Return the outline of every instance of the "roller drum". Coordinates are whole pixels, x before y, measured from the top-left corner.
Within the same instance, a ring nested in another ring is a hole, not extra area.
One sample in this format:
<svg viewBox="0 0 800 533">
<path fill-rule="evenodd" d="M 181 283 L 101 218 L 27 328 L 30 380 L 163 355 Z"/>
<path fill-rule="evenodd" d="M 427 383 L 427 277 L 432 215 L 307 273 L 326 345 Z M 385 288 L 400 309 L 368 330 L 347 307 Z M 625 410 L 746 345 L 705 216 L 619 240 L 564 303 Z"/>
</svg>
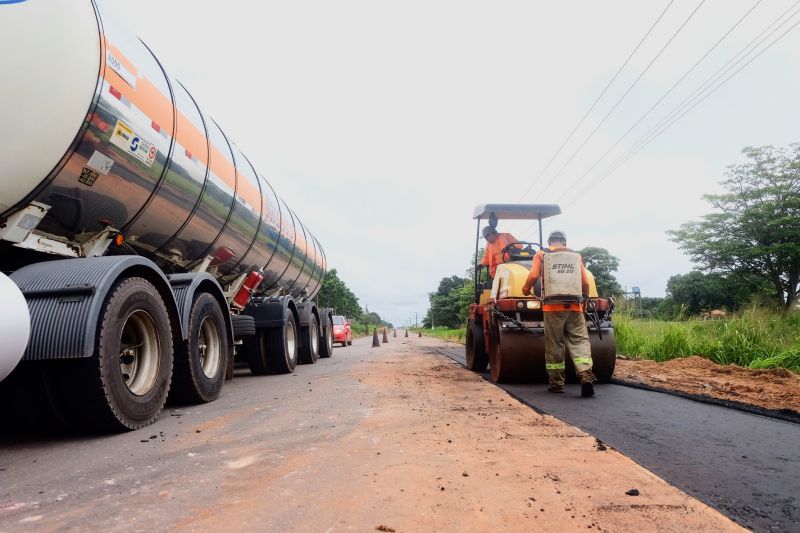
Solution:
<svg viewBox="0 0 800 533">
<path fill-rule="evenodd" d="M 500 383 L 511 383 L 546 382 L 547 378 L 545 367 L 545 351 L 544 336 L 508 328 L 500 327 L 491 332 L 489 359 L 490 370 L 493 381 Z"/>
<path fill-rule="evenodd" d="M 545 347 L 544 335 L 538 335 L 510 328 L 499 327 L 493 332 L 490 344 L 490 369 L 493 381 L 500 383 L 546 383 L 548 379 L 546 368 Z M 602 340 L 596 331 L 588 331 L 593 363 L 593 371 L 599 382 L 609 382 L 613 375 L 616 359 L 616 345 L 613 329 L 602 331 Z M 577 383 L 576 373 L 569 352 L 565 349 L 565 377 L 567 382 Z"/>
</svg>

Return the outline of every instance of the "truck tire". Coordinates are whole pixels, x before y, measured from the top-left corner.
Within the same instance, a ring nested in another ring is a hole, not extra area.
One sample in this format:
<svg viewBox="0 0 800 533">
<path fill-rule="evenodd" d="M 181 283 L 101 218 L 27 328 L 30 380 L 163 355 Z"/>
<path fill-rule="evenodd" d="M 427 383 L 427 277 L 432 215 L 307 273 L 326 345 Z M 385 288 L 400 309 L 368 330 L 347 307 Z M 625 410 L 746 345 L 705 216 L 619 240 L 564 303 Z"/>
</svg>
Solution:
<svg viewBox="0 0 800 533">
<path fill-rule="evenodd" d="M 162 297 L 150 282 L 140 277 L 130 277 L 117 282 L 104 303 L 99 319 L 95 352 L 91 358 L 67 362 L 63 365 L 48 365 L 48 379 L 56 399 L 54 405 L 67 425 L 73 428 L 118 431 L 133 430 L 152 424 L 161 413 L 169 392 L 173 366 L 173 341 L 170 317 Z"/>
<path fill-rule="evenodd" d="M 188 326 L 187 352 L 181 357 L 176 357 L 173 378 L 172 395 L 177 401 L 185 403 L 207 403 L 215 400 L 219 397 L 225 377 L 225 373 L 231 352 L 224 316 L 219 304 L 213 295 L 204 292 L 197 294 L 192 304 Z"/>
<path fill-rule="evenodd" d="M 320 344 L 319 357 L 324 358 L 330 358 L 333 354 L 333 326 L 331 320 L 326 316 L 325 320 L 327 321 L 326 327 L 321 330 L 322 334 L 320 338 Z"/>
<path fill-rule="evenodd" d="M 488 355 L 485 348 L 485 341 L 483 327 L 472 320 L 468 320 L 466 331 L 466 368 L 475 372 L 482 373 L 487 370 L 488 362 Z"/>
<path fill-rule="evenodd" d="M 233 333 L 235 341 L 247 339 L 256 335 L 256 327 L 253 317 L 246 315 L 231 315 Z"/>
<path fill-rule="evenodd" d="M 247 339 L 243 342 L 243 350 L 249 367 L 252 374 L 257 375 L 266 375 L 271 373 L 271 369 L 269 363 L 266 350 L 266 329 L 258 329 L 255 336 Z"/>
<path fill-rule="evenodd" d="M 320 339 L 320 331 L 318 318 L 312 314 L 310 325 L 305 328 L 301 328 L 302 342 L 300 346 L 299 359 L 302 364 L 313 364 L 319 359 Z"/>
<path fill-rule="evenodd" d="M 298 333 L 293 313 L 287 310 L 288 317 L 285 324 L 281 327 L 269 328 L 264 331 L 265 341 L 263 345 L 266 349 L 267 360 L 272 371 L 277 374 L 293 373 L 298 360 Z"/>
</svg>

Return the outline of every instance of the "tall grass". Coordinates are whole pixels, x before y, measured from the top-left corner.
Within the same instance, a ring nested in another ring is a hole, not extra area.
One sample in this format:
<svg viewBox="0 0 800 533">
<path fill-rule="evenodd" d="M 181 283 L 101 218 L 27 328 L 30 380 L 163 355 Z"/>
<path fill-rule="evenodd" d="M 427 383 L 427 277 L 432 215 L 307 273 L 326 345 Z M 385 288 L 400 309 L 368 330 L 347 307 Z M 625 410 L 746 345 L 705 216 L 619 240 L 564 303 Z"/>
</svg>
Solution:
<svg viewBox="0 0 800 533">
<path fill-rule="evenodd" d="M 615 315 L 615 331 L 619 351 L 628 355 L 661 361 L 693 355 L 703 356 L 721 364 L 733 364 L 753 368 L 786 368 L 800 373 L 800 315 L 782 315 L 757 309 L 751 309 L 728 319 L 720 320 L 671 322 L 654 320 L 639 320 L 625 314 Z"/>
<path fill-rule="evenodd" d="M 421 329 L 423 335 L 437 338 L 453 342 L 464 344 L 465 342 L 466 328 L 453 329 L 441 327 L 438 327 L 434 329 Z"/>
</svg>

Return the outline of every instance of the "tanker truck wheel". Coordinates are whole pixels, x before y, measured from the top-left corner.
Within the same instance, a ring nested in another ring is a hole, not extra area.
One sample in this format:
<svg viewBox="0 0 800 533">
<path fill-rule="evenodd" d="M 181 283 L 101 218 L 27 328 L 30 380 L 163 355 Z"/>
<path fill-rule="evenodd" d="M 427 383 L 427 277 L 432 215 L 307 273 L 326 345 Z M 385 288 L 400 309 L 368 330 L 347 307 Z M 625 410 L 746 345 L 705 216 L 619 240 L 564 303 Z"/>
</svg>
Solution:
<svg viewBox="0 0 800 533">
<path fill-rule="evenodd" d="M 320 337 L 319 330 L 320 332 L 318 318 L 312 314 L 311 321 L 308 327 L 300 329 L 302 337 L 302 341 L 299 352 L 299 359 L 302 364 L 313 364 L 319 359 Z"/>
<path fill-rule="evenodd" d="M 245 339 L 243 343 L 243 351 L 246 357 L 248 365 L 253 375 L 266 375 L 271 373 L 269 361 L 267 354 L 267 337 L 266 330 L 262 328 L 257 330 L 255 336 Z"/>
<path fill-rule="evenodd" d="M 277 374 L 293 373 L 298 360 L 298 333 L 293 313 L 287 310 L 288 315 L 286 323 L 283 327 L 269 328 L 264 331 L 266 352 L 270 368 Z"/>
<path fill-rule="evenodd" d="M 151 283 L 140 277 L 131 277 L 118 282 L 105 301 L 98 326 L 95 353 L 91 358 L 65 362 L 54 366 L 48 377 L 55 395 L 54 405 L 63 419 L 70 427 L 120 431 L 137 429 L 153 423 L 162 411 L 169 391 L 173 365 L 173 341 L 169 314 L 161 296 Z"/>
<path fill-rule="evenodd" d="M 481 324 L 477 324 L 472 320 L 468 320 L 466 331 L 466 368 L 475 372 L 482 373 L 487 370 L 488 362 L 488 355 L 485 348 L 484 332 Z"/>
<path fill-rule="evenodd" d="M 180 402 L 190 403 L 207 403 L 218 399 L 223 385 L 227 365 L 231 352 L 226 333 L 226 324 L 218 301 L 210 293 L 199 293 L 195 297 L 189 319 L 187 352 L 180 357 L 176 355 L 172 391 L 172 396 Z"/>
<path fill-rule="evenodd" d="M 320 339 L 320 346 L 319 357 L 324 358 L 328 358 L 332 356 L 333 352 L 333 331 L 332 333 L 333 326 L 331 320 L 327 317 L 327 327 L 323 330 L 324 332 Z"/>
</svg>

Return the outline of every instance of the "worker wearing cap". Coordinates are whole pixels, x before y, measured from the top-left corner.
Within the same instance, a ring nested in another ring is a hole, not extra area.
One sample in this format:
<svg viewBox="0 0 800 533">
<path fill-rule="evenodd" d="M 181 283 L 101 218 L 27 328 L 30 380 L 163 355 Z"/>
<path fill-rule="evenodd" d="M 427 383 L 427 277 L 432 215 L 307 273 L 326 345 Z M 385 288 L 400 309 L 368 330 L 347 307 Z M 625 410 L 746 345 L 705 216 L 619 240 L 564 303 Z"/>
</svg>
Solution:
<svg viewBox="0 0 800 533">
<path fill-rule="evenodd" d="M 488 267 L 491 278 L 495 277 L 497 266 L 505 262 L 503 250 L 505 247 L 518 241 L 514 236 L 509 233 L 498 233 L 494 227 L 490 226 L 483 227 L 482 233 L 487 242 L 482 260 L 480 264 Z"/>
<path fill-rule="evenodd" d="M 596 379 L 592 372 L 591 350 L 583 311 L 582 300 L 589 291 L 589 281 L 581 256 L 566 247 L 566 235 L 561 231 L 553 231 L 548 237 L 548 248 L 535 253 L 530 273 L 523 288 L 523 294 L 529 294 L 536 282 L 541 276 L 543 287 L 547 287 L 548 276 L 553 276 L 552 283 L 558 276 L 567 286 L 572 285 L 572 294 L 558 295 L 548 295 L 546 289 L 543 289 L 544 303 L 544 323 L 546 364 L 549 381 L 548 392 L 563 393 L 565 378 L 565 348 L 569 350 L 578 377 L 581 383 L 581 395 L 587 398 L 594 395 L 593 383 Z M 545 254 L 550 254 L 550 258 L 545 259 Z M 574 294 L 581 290 L 582 295 Z"/>
</svg>

